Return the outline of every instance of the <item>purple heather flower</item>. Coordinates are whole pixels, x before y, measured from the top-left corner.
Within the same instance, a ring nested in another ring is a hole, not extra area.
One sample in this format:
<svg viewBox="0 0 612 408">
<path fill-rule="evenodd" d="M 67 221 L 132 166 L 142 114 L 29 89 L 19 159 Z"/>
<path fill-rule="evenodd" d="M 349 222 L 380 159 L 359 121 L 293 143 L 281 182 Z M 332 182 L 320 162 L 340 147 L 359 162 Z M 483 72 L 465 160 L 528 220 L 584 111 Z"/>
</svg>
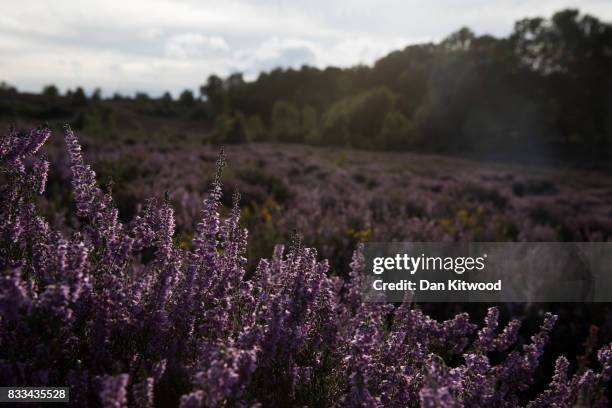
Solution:
<svg viewBox="0 0 612 408">
<path fill-rule="evenodd" d="M 182 395 L 180 402 L 180 408 L 199 408 L 203 407 L 204 394 L 201 390 L 197 390 L 187 395 Z"/>
<path fill-rule="evenodd" d="M 39 195 L 44 193 L 48 175 L 49 166 L 49 162 L 45 160 L 39 159 L 34 162 L 32 170 L 32 181 L 34 189 Z"/>
<path fill-rule="evenodd" d="M 117 376 L 104 376 L 98 378 L 99 388 L 98 394 L 103 407 L 114 408 L 120 408 L 127 407 L 127 388 L 129 380 L 129 376 L 126 374 L 121 374 Z"/>
</svg>

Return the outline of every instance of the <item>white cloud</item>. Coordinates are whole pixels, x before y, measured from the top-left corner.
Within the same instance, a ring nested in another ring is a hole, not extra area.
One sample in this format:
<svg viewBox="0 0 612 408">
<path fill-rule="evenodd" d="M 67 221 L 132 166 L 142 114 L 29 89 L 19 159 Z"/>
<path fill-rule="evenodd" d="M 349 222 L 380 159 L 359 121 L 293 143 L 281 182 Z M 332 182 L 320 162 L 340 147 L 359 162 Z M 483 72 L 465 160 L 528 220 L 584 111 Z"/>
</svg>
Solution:
<svg viewBox="0 0 612 408">
<path fill-rule="evenodd" d="M 247 78 L 255 77 L 260 70 L 269 70 L 279 67 L 287 67 L 297 68 L 304 64 L 311 65 L 318 65 L 317 56 L 318 47 L 316 43 L 298 38 L 287 38 L 271 37 L 253 48 L 249 48 L 244 50 L 238 50 L 235 54 L 234 64 L 231 70 L 236 71 L 244 72 Z"/>
<path fill-rule="evenodd" d="M 184 59 L 193 58 L 200 58 L 212 52 L 229 50 L 229 46 L 222 37 L 216 36 L 208 36 L 197 33 L 187 33 L 170 36 L 166 42 L 166 53 L 168 57 Z"/>
</svg>

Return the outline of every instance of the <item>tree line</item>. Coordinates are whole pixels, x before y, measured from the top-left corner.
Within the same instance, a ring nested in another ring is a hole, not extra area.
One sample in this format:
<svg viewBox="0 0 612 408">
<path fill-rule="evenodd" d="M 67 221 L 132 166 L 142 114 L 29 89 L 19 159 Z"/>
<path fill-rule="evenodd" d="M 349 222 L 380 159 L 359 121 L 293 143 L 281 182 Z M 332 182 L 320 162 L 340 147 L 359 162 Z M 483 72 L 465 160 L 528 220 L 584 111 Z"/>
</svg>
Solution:
<svg viewBox="0 0 612 408">
<path fill-rule="evenodd" d="M 300 69 L 278 69 L 263 73 L 254 81 L 245 81 L 240 73 L 223 78 L 212 75 L 201 88 L 215 121 L 219 141 L 229 143 L 262 140 L 393 150 L 466 151 L 498 150 L 515 151 L 557 149 L 590 153 L 607 151 L 612 140 L 612 26 L 592 16 L 569 9 L 555 13 L 551 18 L 527 18 L 516 22 L 513 32 L 505 38 L 496 38 L 489 35 L 476 36 L 469 28 L 462 28 L 438 43 L 412 45 L 381 58 L 371 66 L 358 66 L 346 69 L 332 68 L 321 69 L 305 66 Z"/>
<path fill-rule="evenodd" d="M 513 30 L 507 37 L 479 36 L 467 28 L 462 28 L 439 42 L 411 45 L 377 60 L 372 66 L 330 67 L 323 69 L 307 66 L 263 72 L 254 81 L 246 81 L 239 72 L 223 78 L 212 74 L 199 89 L 199 94 L 185 89 L 176 100 L 168 93 L 156 99 L 140 92 L 131 98 L 115 95 L 111 100 L 128 102 L 140 112 L 160 117 L 176 117 L 208 121 L 213 129 L 211 141 L 218 143 L 241 143 L 253 141 L 268 141 L 389 150 L 416 150 L 440 152 L 502 151 L 507 152 L 540 151 L 544 149 L 587 154 L 604 154 L 610 151 L 612 136 L 612 25 L 572 8 L 555 13 L 551 18 L 526 18 L 516 22 Z M 40 111 L 30 112 L 30 116 L 52 116 L 102 98 L 98 89 L 88 97 L 80 87 L 62 97 L 53 85 L 43 90 L 45 98 L 62 98 L 65 104 L 45 105 Z M 17 109 L 14 104 L 0 103 L 0 113 Z M 0 93 L 17 92 L 14 88 L 2 84 Z"/>
</svg>

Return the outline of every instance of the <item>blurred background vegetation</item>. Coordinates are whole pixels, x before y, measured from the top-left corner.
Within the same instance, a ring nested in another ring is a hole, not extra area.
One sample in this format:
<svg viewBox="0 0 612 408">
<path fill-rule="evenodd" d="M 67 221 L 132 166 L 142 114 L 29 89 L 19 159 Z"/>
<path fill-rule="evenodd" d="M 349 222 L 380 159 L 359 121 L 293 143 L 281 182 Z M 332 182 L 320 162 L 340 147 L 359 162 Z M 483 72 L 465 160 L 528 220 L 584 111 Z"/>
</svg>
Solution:
<svg viewBox="0 0 612 408">
<path fill-rule="evenodd" d="M 118 129 L 136 139 L 150 135 L 152 129 L 172 129 L 172 136 L 180 138 L 196 129 L 203 142 L 229 144 L 268 141 L 382 150 L 402 150 L 483 155 L 512 159 L 543 155 L 571 159 L 605 159 L 610 157 L 612 137 L 612 25 L 569 8 L 548 18 L 529 18 L 517 22 L 509 37 L 476 36 L 469 28 L 462 28 L 438 43 L 412 45 L 383 57 L 371 66 L 321 69 L 305 66 L 300 69 L 278 69 L 262 73 L 254 81 L 245 81 L 239 72 L 224 78 L 212 75 L 196 91 L 184 90 L 177 99 L 167 93 L 155 99 L 142 92 L 132 96 L 117 95 L 103 99 L 100 89 L 87 96 L 81 87 L 61 94 L 54 85 L 46 86 L 40 94 L 21 93 L 7 83 L 0 84 L 0 119 L 3 123 L 45 121 L 54 124 L 69 121 L 76 129 L 107 138 L 115 137 Z"/>
</svg>

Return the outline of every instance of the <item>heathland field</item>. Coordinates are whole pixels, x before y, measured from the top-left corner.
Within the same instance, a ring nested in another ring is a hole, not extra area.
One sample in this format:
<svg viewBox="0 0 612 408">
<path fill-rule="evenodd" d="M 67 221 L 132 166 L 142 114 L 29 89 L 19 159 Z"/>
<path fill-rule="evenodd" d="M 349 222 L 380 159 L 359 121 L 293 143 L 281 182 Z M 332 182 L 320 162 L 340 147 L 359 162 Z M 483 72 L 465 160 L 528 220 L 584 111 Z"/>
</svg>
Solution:
<svg viewBox="0 0 612 408">
<path fill-rule="evenodd" d="M 70 384 L 74 404 L 165 406 L 216 406 L 227 403 L 267 403 L 286 406 L 401 406 L 408 400 L 425 407 L 440 401 L 462 401 L 467 406 L 534 401 L 536 407 L 558 400 L 605 404 L 610 367 L 611 314 L 608 304 L 500 304 L 493 308 L 485 304 L 367 304 L 362 301 L 359 284 L 363 263 L 358 244 L 369 241 L 430 241 L 453 240 L 492 241 L 602 241 L 612 237 L 612 182 L 609 174 L 543 165 L 518 165 L 413 153 L 369 152 L 346 149 L 263 143 L 232 145 L 222 150 L 200 138 L 156 136 L 127 140 L 82 134 L 79 142 L 71 131 L 55 132 L 41 149 L 50 132 L 43 130 L 21 133 L 10 129 L 2 139 L 2 271 L 2 341 L 8 345 L 0 360 L 5 384 Z M 66 343 L 76 353 L 66 354 Z M 274 245 L 288 243 L 285 251 Z M 481 328 L 472 322 L 485 320 Z"/>
<path fill-rule="evenodd" d="M 607 240 L 612 238 L 612 176 L 603 171 L 578 170 L 543 164 L 514 164 L 411 153 L 370 152 L 348 149 L 262 143 L 225 146 L 226 165 L 223 175 L 225 204 L 229 207 L 234 189 L 241 193 L 242 220 L 249 231 L 250 254 L 253 259 L 269 255 L 274 245 L 284 241 L 296 230 L 303 236 L 306 243 L 318 249 L 321 256 L 329 259 L 340 274 L 347 269 L 350 255 L 358 242 L 404 240 L 413 241 L 464 240 L 491 241 L 566 241 Z M 89 138 L 83 134 L 84 155 L 95 171 L 103 188 L 111 188 L 122 219 L 129 222 L 146 198 L 168 196 L 176 211 L 179 241 L 188 242 L 212 177 L 219 147 L 186 138 L 177 140 L 159 137 L 130 142 L 109 140 L 99 136 Z M 64 208 L 70 204 L 68 166 L 51 168 L 46 205 Z M 46 153 L 58 163 L 66 163 L 63 141 L 55 134 Z M 68 211 L 60 211 L 63 217 L 71 217 Z M 49 215 L 58 214 L 53 208 L 49 208 Z"/>
</svg>

